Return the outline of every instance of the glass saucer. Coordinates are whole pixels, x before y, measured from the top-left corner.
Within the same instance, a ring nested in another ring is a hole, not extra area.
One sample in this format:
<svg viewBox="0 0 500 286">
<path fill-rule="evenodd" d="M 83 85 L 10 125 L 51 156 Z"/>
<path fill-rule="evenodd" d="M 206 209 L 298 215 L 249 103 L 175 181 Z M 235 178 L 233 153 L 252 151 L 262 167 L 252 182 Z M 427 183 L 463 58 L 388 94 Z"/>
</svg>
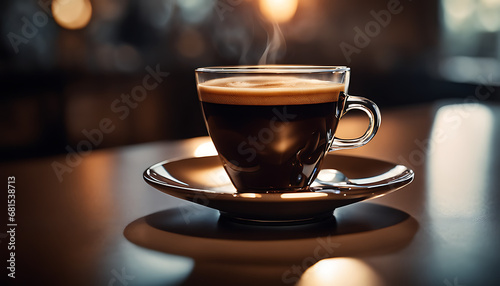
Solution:
<svg viewBox="0 0 500 286">
<path fill-rule="evenodd" d="M 311 222 L 331 217 L 336 208 L 373 198 L 382 196 L 406 186 L 413 180 L 414 172 L 405 166 L 374 159 L 342 155 L 328 154 L 324 159 L 321 170 L 316 181 L 312 184 L 310 191 L 287 193 L 238 193 L 231 183 L 222 165 L 220 160 L 217 156 L 197 157 L 160 162 L 146 169 L 143 175 L 146 182 L 160 191 L 172 196 L 218 210 L 224 218 L 246 222 L 280 224 Z M 335 170 L 340 170 L 346 176 L 334 176 L 339 173 Z"/>
</svg>

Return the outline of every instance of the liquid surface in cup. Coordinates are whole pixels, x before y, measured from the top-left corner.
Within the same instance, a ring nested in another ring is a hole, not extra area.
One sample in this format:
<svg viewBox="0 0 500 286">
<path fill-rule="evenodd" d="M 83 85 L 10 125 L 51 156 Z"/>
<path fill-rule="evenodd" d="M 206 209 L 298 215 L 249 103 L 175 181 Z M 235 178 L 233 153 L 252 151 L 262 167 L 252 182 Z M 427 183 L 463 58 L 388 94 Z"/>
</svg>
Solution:
<svg viewBox="0 0 500 286">
<path fill-rule="evenodd" d="M 322 159 L 331 145 L 340 114 L 339 95 L 345 90 L 345 85 L 324 81 L 281 76 L 254 76 L 218 79 L 199 84 L 198 90 L 209 132 L 221 158 L 224 166 L 237 190 L 241 192 L 279 192 L 303 190 L 315 179 Z"/>
</svg>

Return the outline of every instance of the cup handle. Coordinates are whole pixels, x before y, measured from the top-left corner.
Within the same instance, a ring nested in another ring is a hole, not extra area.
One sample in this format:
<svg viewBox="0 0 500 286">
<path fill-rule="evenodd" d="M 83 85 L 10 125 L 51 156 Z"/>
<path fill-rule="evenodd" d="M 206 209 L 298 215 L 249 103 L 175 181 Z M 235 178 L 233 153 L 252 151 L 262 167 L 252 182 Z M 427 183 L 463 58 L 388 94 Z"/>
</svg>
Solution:
<svg viewBox="0 0 500 286">
<path fill-rule="evenodd" d="M 358 109 L 364 111 L 368 116 L 370 121 L 367 129 L 363 135 L 357 138 L 351 139 L 346 139 L 335 137 L 329 151 L 345 149 L 350 149 L 360 147 L 368 143 L 375 135 L 381 123 L 381 117 L 380 112 L 378 107 L 375 103 L 370 100 L 363 97 L 347 95 L 347 93 L 345 96 L 343 112 L 341 114 L 340 118 L 346 113 L 351 110 Z"/>
</svg>

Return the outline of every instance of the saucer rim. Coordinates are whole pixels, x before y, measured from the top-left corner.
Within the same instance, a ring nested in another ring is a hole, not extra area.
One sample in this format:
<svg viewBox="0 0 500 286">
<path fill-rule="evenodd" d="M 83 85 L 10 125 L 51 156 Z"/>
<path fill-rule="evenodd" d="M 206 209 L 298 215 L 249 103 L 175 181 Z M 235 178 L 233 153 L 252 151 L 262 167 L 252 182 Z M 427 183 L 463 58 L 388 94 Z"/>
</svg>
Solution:
<svg viewBox="0 0 500 286">
<path fill-rule="evenodd" d="M 251 192 L 240 193 L 235 189 L 234 193 L 223 192 L 215 190 L 196 188 L 171 184 L 154 178 L 148 172 L 155 168 L 174 162 L 197 159 L 205 159 L 218 157 L 219 155 L 182 157 L 164 160 L 148 167 L 143 173 L 143 178 L 148 184 L 157 189 L 157 187 L 172 189 L 184 193 L 189 192 L 223 198 L 253 201 L 264 200 L 268 201 L 273 198 L 278 201 L 282 201 L 282 194 L 320 193 L 327 194 L 327 196 L 300 197 L 296 199 L 303 201 L 314 201 L 318 200 L 323 201 L 327 199 L 340 200 L 347 200 L 356 199 L 360 197 L 364 200 L 382 196 L 398 190 L 411 183 L 414 179 L 414 171 L 405 165 L 393 163 L 388 161 L 366 157 L 337 154 L 327 154 L 326 156 L 342 157 L 346 159 L 350 158 L 365 159 L 395 166 L 401 166 L 405 167 L 407 174 L 399 178 L 401 180 L 395 188 L 387 190 L 380 194 L 366 197 L 372 189 L 383 188 L 394 185 L 389 183 L 363 188 L 361 188 L 367 191 L 354 197 L 352 195 L 348 197 L 340 196 L 334 192 L 337 186 L 331 186 L 331 189 L 311 190 L 306 191 L 261 193 Z M 254 198 L 239 196 L 242 194 L 259 194 L 260 196 Z M 171 181 L 170 179 L 163 177 L 164 178 Z M 289 199 L 286 201 L 293 201 Z M 168 193 L 166 194 L 173 195 Z"/>
</svg>

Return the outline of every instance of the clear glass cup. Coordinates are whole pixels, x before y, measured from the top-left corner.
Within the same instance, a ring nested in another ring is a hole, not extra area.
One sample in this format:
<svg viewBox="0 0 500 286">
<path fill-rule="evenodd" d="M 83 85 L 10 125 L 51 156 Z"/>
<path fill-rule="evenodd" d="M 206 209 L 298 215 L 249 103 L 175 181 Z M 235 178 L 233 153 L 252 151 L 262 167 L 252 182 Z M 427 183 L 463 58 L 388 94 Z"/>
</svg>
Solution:
<svg viewBox="0 0 500 286">
<path fill-rule="evenodd" d="M 307 190 L 316 177 L 324 157 L 329 151 L 355 148 L 365 145 L 374 137 L 380 125 L 381 119 L 380 112 L 376 104 L 364 97 L 347 95 L 350 72 L 350 68 L 343 66 L 305 66 L 273 65 L 271 66 L 235 66 L 199 68 L 195 70 L 198 91 L 208 131 L 225 169 L 238 192 L 290 192 Z M 369 118 L 369 124 L 365 133 L 357 138 L 347 139 L 334 137 L 340 119 L 347 112 L 356 108 L 366 113 Z"/>
</svg>

